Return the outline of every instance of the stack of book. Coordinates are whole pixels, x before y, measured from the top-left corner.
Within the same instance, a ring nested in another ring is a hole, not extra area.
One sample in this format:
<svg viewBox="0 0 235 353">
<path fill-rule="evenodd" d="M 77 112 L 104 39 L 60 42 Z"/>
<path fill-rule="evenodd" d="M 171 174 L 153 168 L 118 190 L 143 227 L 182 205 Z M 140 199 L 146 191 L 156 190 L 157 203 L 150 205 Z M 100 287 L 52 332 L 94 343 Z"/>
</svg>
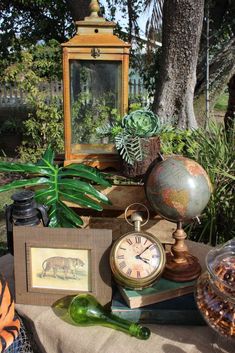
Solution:
<svg viewBox="0 0 235 353">
<path fill-rule="evenodd" d="M 151 287 L 140 290 L 132 290 L 121 287 L 115 288 L 112 303 L 111 309 L 113 313 L 125 319 L 146 324 L 163 324 L 196 325 L 206 324 L 200 313 L 195 302 L 194 293 L 195 285 L 196 281 L 184 282 L 183 283 L 170 281 L 162 278 Z"/>
</svg>

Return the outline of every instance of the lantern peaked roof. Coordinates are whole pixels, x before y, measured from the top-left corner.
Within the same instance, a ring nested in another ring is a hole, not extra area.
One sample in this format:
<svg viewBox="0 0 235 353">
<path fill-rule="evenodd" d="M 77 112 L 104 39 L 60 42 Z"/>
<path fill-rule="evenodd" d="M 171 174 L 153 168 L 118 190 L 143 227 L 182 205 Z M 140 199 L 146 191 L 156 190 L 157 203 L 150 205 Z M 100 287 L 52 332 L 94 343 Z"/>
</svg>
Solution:
<svg viewBox="0 0 235 353">
<path fill-rule="evenodd" d="M 68 42 L 63 43 L 62 46 L 67 47 L 99 47 L 97 46 L 106 47 L 124 47 L 129 48 L 130 44 L 125 42 L 112 33 L 116 25 L 114 22 L 107 21 L 102 17 L 98 16 L 99 8 L 100 10 L 97 0 L 92 0 L 90 6 L 91 14 L 83 20 L 76 22 L 77 32 L 75 36 L 71 38 Z"/>
</svg>

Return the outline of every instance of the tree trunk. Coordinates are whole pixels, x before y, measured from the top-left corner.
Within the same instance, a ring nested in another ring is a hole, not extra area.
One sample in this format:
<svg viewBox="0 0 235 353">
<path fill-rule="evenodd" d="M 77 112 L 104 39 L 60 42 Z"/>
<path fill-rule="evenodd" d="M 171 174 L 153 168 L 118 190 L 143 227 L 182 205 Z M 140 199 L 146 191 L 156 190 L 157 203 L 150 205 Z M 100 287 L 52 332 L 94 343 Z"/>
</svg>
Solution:
<svg viewBox="0 0 235 353">
<path fill-rule="evenodd" d="M 66 0 L 69 9 L 70 9 L 73 20 L 76 21 L 83 20 L 87 15 L 88 17 L 90 13 L 89 4 L 90 6 L 90 1 L 88 0 Z"/>
<path fill-rule="evenodd" d="M 155 113 L 164 119 L 176 117 L 180 128 L 196 128 L 197 124 L 193 106 L 194 90 L 196 82 L 196 69 L 202 25 L 204 11 L 204 0 L 165 0 L 163 8 L 163 36 L 162 57 L 160 71 L 159 75 L 160 79 L 156 89 L 156 93 L 153 106 Z"/>
<path fill-rule="evenodd" d="M 229 131 L 233 127 L 235 119 L 235 74 L 233 74 L 233 75 L 229 81 L 228 86 L 229 96 L 227 110 L 224 118 L 224 122 L 226 131 Z"/>
<path fill-rule="evenodd" d="M 217 99 L 224 90 L 229 80 L 235 71 L 235 38 L 233 37 L 228 41 L 224 47 L 213 59 L 210 64 L 209 70 L 210 88 L 210 109 L 213 109 Z M 194 104 L 197 117 L 200 124 L 204 126 L 205 122 L 206 100 L 206 81 L 205 68 L 202 63 L 198 68 L 198 80 L 195 92 L 195 104 Z"/>
</svg>

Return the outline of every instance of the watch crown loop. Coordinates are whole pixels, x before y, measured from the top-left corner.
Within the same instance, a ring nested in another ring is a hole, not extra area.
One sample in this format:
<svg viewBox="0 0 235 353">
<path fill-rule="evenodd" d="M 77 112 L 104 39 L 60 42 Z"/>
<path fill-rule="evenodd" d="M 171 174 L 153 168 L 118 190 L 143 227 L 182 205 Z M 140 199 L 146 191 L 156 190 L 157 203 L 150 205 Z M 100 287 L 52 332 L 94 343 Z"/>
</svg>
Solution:
<svg viewBox="0 0 235 353">
<path fill-rule="evenodd" d="M 135 231 L 140 231 L 141 227 L 141 223 L 143 222 L 143 218 L 140 212 L 134 212 L 131 216 L 131 221 L 133 222 Z"/>
<path fill-rule="evenodd" d="M 136 231 L 140 231 L 140 227 L 142 224 L 142 226 L 146 224 L 148 222 L 149 218 L 149 211 L 147 207 L 144 204 L 140 203 L 132 203 L 134 204 L 130 204 L 125 210 L 125 219 L 127 223 L 133 226 L 133 223 Z M 127 214 L 128 210 L 133 206 L 137 206 L 135 205 L 142 206 L 144 210 L 144 211 L 136 211 L 131 214 L 130 220 L 128 220 Z M 145 221 L 144 220 L 143 212 L 147 212 L 147 217 Z"/>
</svg>

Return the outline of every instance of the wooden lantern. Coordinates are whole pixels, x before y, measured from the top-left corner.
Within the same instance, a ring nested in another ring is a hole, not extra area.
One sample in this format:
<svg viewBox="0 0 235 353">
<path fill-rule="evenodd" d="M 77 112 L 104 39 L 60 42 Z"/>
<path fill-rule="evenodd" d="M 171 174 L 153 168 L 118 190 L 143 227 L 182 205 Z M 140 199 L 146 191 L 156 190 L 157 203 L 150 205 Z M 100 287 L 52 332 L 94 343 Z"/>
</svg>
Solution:
<svg viewBox="0 0 235 353">
<path fill-rule="evenodd" d="M 90 7 L 91 13 L 85 20 L 76 22 L 77 26 L 77 32 L 75 36 L 67 42 L 63 44 L 63 70 L 64 104 L 65 144 L 65 164 L 76 163 L 84 163 L 101 168 L 111 167 L 112 166 L 117 167 L 119 159 L 117 153 L 113 144 L 109 142 L 108 138 L 101 139 L 97 133 L 97 127 L 105 126 L 105 124 L 114 122 L 116 115 L 122 116 L 127 112 L 128 104 L 128 85 L 129 51 L 130 45 L 119 39 L 113 32 L 115 24 L 107 21 L 103 18 L 98 16 L 99 8 L 97 1 L 91 1 Z"/>
</svg>

